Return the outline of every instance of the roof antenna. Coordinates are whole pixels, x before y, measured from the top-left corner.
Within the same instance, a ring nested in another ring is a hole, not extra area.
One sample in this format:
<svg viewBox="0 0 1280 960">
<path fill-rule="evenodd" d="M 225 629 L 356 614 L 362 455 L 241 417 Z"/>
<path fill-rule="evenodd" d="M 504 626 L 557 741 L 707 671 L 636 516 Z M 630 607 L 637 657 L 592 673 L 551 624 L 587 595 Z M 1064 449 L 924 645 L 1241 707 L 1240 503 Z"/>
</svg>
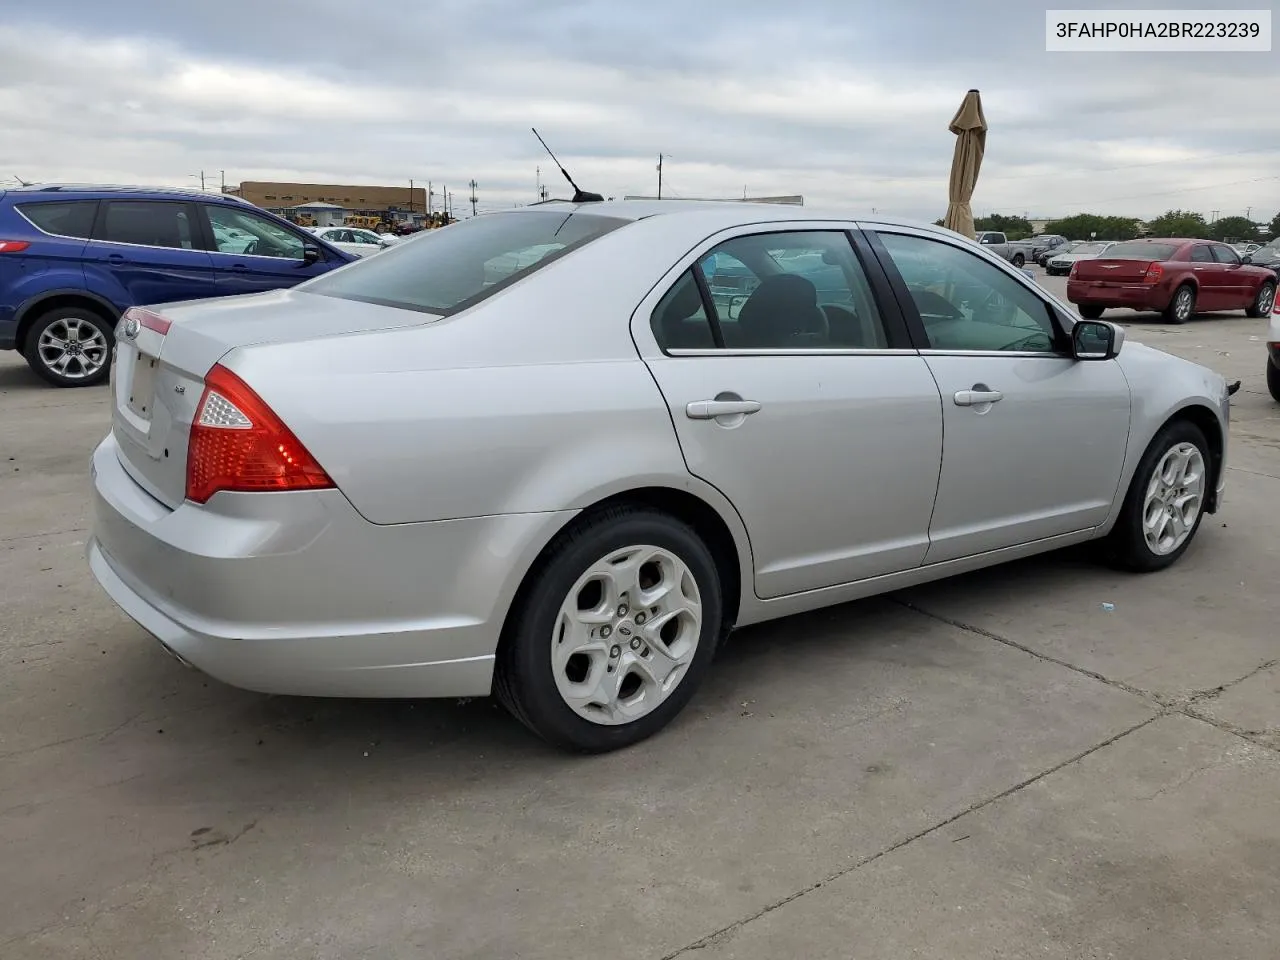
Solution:
<svg viewBox="0 0 1280 960">
<path fill-rule="evenodd" d="M 12 174 L 13 178 L 17 180 L 19 184 L 23 187 L 29 187 L 35 185 L 31 182 L 26 181 L 20 177 L 15 174 Z"/>
<path fill-rule="evenodd" d="M 572 202 L 576 203 L 593 202 L 600 202 L 604 199 L 602 195 L 583 191 L 578 187 L 571 177 L 552 152 L 535 128 L 531 128 L 532 131 L 570 185 L 575 191 Z"/>
</svg>

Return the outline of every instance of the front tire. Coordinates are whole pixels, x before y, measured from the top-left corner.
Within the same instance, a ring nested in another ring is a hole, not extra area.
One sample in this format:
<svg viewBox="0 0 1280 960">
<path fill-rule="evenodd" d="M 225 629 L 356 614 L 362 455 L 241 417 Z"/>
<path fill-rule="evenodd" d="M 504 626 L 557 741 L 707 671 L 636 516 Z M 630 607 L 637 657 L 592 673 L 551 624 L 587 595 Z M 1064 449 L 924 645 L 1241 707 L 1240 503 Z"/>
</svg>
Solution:
<svg viewBox="0 0 1280 960">
<path fill-rule="evenodd" d="M 1020 269 L 1025 265 L 1025 257 L 1021 254 L 1015 254 L 1012 260 L 1013 265 Z"/>
<path fill-rule="evenodd" d="M 1196 292 L 1192 284 L 1183 284 L 1177 288 L 1169 304 L 1163 312 L 1164 318 L 1169 322 L 1175 324 L 1181 324 L 1191 319 L 1195 314 Z"/>
<path fill-rule="evenodd" d="M 711 550 L 689 525 L 655 509 L 618 505 L 581 519 L 558 537 L 537 562 L 504 631 L 496 665 L 495 692 L 506 708 L 532 731 L 555 746 L 575 752 L 596 753 L 627 747 L 658 732 L 684 708 L 707 672 L 721 634 L 723 615 L 720 577 Z"/>
<path fill-rule="evenodd" d="M 1170 567 L 1185 552 L 1197 532 L 1204 515 L 1204 506 L 1211 493 L 1211 459 L 1208 444 L 1202 431 L 1188 420 L 1177 420 L 1165 426 L 1151 442 L 1136 470 L 1117 522 L 1104 544 L 1107 558 L 1114 566 L 1134 572 L 1152 572 Z"/>
<path fill-rule="evenodd" d="M 1078 312 L 1082 318 L 1090 320 L 1096 320 L 1102 317 L 1105 308 L 1101 306 L 1087 304 L 1078 306 Z"/>
<path fill-rule="evenodd" d="M 1275 303 L 1276 289 L 1276 284 L 1269 281 L 1263 283 L 1253 303 L 1246 310 L 1246 315 L 1251 318 L 1262 318 L 1269 317 Z"/>
<path fill-rule="evenodd" d="M 1274 400 L 1280 403 L 1280 370 L 1273 361 L 1268 360 L 1267 364 L 1266 379 L 1269 391 Z"/>
<path fill-rule="evenodd" d="M 31 369 L 50 384 L 60 387 L 81 387 L 97 385 L 108 378 L 114 343 L 114 332 L 109 320 L 86 307 L 57 307 L 41 315 L 27 333 L 24 355 Z"/>
</svg>

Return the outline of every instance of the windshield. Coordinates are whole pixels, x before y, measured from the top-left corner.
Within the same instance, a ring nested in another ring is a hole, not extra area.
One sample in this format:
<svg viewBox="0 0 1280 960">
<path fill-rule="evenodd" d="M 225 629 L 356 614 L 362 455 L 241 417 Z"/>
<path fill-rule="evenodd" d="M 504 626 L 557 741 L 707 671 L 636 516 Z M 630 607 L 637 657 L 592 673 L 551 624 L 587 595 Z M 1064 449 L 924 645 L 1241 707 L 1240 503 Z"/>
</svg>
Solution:
<svg viewBox="0 0 1280 960">
<path fill-rule="evenodd" d="M 1172 244 L 1136 241 L 1118 243 L 1106 251 L 1106 259 L 1118 259 L 1162 261 L 1170 259 L 1178 249 L 1178 245 Z"/>
<path fill-rule="evenodd" d="M 464 310 L 558 258 L 626 224 L 626 220 L 561 210 L 484 215 L 425 233 L 351 267 L 322 276 L 299 287 L 306 292 L 446 315 Z"/>
</svg>

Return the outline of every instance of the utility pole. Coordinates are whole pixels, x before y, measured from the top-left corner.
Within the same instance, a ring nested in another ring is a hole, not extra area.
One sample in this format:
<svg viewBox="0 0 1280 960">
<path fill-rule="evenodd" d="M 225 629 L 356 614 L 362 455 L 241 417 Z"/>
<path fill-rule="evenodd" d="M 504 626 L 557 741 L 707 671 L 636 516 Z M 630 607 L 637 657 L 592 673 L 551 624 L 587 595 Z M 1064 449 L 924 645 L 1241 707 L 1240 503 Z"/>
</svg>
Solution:
<svg viewBox="0 0 1280 960">
<path fill-rule="evenodd" d="M 428 184 L 427 201 L 427 213 L 429 217 L 433 211 L 433 200 L 434 194 L 433 185 L 430 180 Z"/>
<path fill-rule="evenodd" d="M 412 216 L 414 210 L 414 179 L 409 179 L 409 211 Z"/>
<path fill-rule="evenodd" d="M 658 189 L 657 194 L 658 200 L 662 198 L 663 165 L 663 155 L 660 153 L 658 157 L 657 171 L 658 175 Z"/>
<path fill-rule="evenodd" d="M 220 170 L 220 187 L 221 193 L 225 195 L 226 191 L 225 170 Z"/>
<path fill-rule="evenodd" d="M 470 201 L 472 208 L 472 216 L 476 216 L 476 210 L 477 200 L 476 191 L 478 184 L 473 178 L 469 184 L 471 190 Z"/>
<path fill-rule="evenodd" d="M 1246 208 L 1246 218 L 1251 222 L 1251 206 Z"/>
<path fill-rule="evenodd" d="M 1217 222 L 1219 210 L 1212 210 L 1211 212 L 1210 223 Z"/>
</svg>

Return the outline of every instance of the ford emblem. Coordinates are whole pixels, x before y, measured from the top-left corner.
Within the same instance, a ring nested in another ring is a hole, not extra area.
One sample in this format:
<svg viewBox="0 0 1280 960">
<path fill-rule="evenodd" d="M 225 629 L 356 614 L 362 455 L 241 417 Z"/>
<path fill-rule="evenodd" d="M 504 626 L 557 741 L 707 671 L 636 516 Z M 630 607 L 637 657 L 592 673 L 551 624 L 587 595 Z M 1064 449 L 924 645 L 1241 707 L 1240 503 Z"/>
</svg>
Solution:
<svg viewBox="0 0 1280 960">
<path fill-rule="evenodd" d="M 140 329 L 140 323 L 136 318 L 130 317 L 125 320 L 123 332 L 126 338 L 133 339 L 137 337 Z"/>
</svg>

